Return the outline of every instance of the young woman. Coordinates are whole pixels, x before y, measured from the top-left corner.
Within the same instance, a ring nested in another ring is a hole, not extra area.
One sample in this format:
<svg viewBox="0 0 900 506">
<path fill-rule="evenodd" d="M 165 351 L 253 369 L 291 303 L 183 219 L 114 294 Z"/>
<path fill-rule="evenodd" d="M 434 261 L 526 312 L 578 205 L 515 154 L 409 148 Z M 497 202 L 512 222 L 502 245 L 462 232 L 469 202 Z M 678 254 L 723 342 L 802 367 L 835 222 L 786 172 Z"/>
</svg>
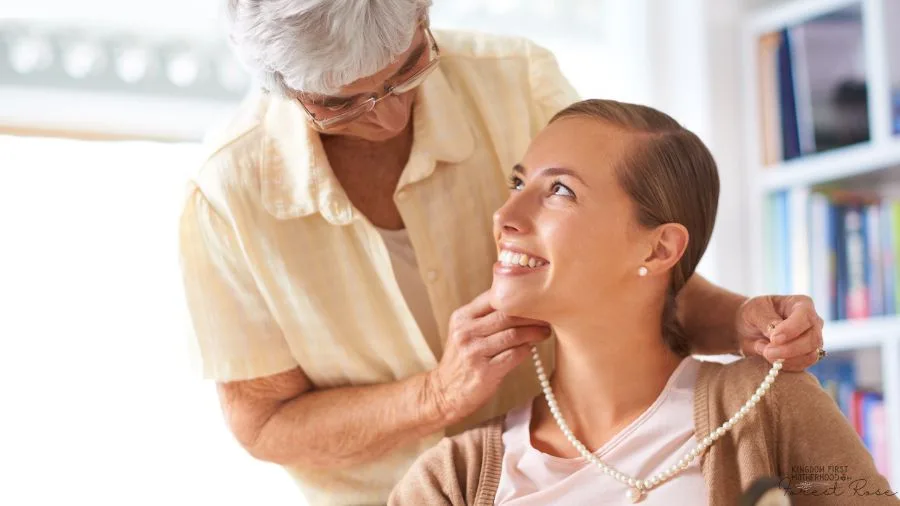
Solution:
<svg viewBox="0 0 900 506">
<path fill-rule="evenodd" d="M 502 313 L 550 322 L 557 340 L 553 371 L 533 357 L 545 394 L 499 418 L 441 443 L 419 459 L 390 497 L 391 505 L 620 505 L 638 502 L 648 505 L 736 505 L 749 486 L 761 478 L 778 478 L 797 505 L 900 504 L 852 428 L 813 377 L 807 373 L 780 373 L 780 362 L 771 365 L 761 359 L 746 359 L 727 365 L 698 361 L 690 356 L 685 335 L 676 322 L 675 296 L 694 272 L 713 231 L 720 186 L 714 159 L 700 140 L 665 114 L 646 107 L 591 99 L 573 105 L 557 114 L 531 145 L 523 161 L 513 169 L 510 198 L 494 217 L 499 257 L 490 294 L 492 306 Z M 820 466 L 829 472 L 810 475 Z"/>
</svg>

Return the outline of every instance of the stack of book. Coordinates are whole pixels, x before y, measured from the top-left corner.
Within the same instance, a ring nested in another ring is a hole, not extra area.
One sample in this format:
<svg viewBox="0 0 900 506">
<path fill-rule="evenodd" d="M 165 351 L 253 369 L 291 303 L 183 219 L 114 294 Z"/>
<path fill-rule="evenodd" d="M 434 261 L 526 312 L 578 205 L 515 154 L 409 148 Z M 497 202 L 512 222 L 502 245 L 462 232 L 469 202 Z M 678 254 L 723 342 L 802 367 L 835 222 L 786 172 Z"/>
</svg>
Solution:
<svg viewBox="0 0 900 506">
<path fill-rule="evenodd" d="M 826 320 L 861 319 L 870 317 L 900 315 L 900 213 L 900 200 L 840 190 L 813 192 L 800 189 L 772 194 L 767 201 L 765 223 L 768 244 L 766 262 L 767 286 L 778 293 L 806 293 L 813 297 L 817 310 Z"/>
<path fill-rule="evenodd" d="M 860 388 L 856 380 L 856 367 L 851 357 L 830 357 L 810 367 L 808 371 L 818 379 L 823 387 L 835 401 L 842 412 L 854 428 L 871 454 L 880 473 L 888 477 L 891 464 L 888 452 L 888 430 L 883 393 L 875 390 Z"/>
<path fill-rule="evenodd" d="M 764 163 L 768 165 L 869 140 L 868 96 L 862 15 L 859 6 L 854 6 L 771 33 L 761 38 L 758 46 L 760 105 Z"/>
</svg>

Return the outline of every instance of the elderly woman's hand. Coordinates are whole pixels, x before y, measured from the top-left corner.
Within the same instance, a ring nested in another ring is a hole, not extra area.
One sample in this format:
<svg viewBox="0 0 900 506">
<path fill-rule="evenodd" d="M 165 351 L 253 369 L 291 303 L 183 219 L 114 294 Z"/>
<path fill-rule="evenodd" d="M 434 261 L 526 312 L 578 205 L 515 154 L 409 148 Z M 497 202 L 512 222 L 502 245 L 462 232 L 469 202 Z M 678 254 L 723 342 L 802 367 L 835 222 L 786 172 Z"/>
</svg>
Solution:
<svg viewBox="0 0 900 506">
<path fill-rule="evenodd" d="M 817 362 L 823 354 L 823 343 L 822 330 L 824 322 L 816 312 L 812 299 L 802 295 L 781 296 L 768 295 L 750 298 L 740 306 L 737 317 L 737 330 L 740 341 L 739 345 L 744 355 L 759 355 L 772 362 L 783 358 L 785 370 L 801 371 Z"/>
</svg>

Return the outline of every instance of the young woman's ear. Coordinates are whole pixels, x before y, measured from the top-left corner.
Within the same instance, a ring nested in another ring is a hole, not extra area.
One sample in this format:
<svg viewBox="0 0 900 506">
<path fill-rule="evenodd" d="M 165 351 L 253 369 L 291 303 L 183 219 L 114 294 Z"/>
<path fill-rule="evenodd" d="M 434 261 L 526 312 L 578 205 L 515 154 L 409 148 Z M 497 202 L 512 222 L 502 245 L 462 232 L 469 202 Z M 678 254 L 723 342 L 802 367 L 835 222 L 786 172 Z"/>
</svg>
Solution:
<svg viewBox="0 0 900 506">
<path fill-rule="evenodd" d="M 678 263 L 685 251 L 689 240 L 689 234 L 686 228 L 682 225 L 674 223 L 669 223 L 658 227 L 652 237 L 650 246 L 652 250 L 646 257 L 638 274 L 643 275 L 647 274 L 643 269 L 649 272 L 667 272 Z"/>
</svg>

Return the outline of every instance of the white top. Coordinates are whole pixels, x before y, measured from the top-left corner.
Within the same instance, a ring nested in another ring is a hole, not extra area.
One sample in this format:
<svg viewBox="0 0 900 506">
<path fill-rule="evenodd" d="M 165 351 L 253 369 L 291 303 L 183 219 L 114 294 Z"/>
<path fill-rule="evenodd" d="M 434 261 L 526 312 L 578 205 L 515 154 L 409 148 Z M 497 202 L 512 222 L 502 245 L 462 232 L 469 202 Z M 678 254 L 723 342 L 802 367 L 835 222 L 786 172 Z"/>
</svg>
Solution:
<svg viewBox="0 0 900 506">
<path fill-rule="evenodd" d="M 632 505 L 626 495 L 628 487 L 601 472 L 594 464 L 587 463 L 581 458 L 568 459 L 555 457 L 536 450 L 531 443 L 529 427 L 531 422 L 532 402 L 507 413 L 502 439 L 504 448 L 500 481 L 494 504 L 510 506 L 531 506 L 592 504 L 608 506 Z M 676 368 L 659 397 L 642 415 L 595 452 L 596 456 L 609 465 L 637 479 L 645 479 L 671 466 L 698 444 L 694 436 L 693 409 L 693 393 L 700 362 L 688 356 Z M 698 458 L 682 473 L 670 481 L 650 491 L 641 502 L 641 506 L 707 506 L 707 490 Z M 584 388 L 583 393 L 590 396 L 590 388 Z"/>
<path fill-rule="evenodd" d="M 442 347 L 441 338 L 433 312 L 428 293 L 417 263 L 415 252 L 406 229 L 394 230 L 389 230 L 378 228 L 379 232 L 383 238 L 387 249 L 390 255 L 393 271 L 402 294 L 427 343 L 434 353 L 436 358 L 440 359 Z"/>
</svg>

